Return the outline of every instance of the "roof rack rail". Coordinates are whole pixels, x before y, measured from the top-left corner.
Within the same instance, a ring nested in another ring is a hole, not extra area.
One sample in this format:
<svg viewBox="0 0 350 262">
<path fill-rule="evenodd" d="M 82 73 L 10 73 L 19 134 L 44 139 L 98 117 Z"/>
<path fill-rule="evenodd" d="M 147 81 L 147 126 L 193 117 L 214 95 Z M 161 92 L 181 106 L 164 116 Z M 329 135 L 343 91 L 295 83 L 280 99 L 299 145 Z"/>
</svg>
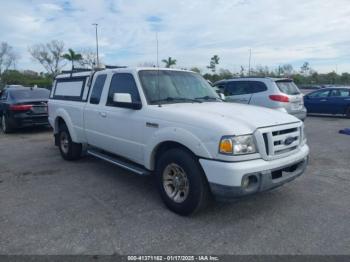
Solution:
<svg viewBox="0 0 350 262">
<path fill-rule="evenodd" d="M 108 69 L 114 69 L 123 68 L 127 68 L 127 66 L 117 66 L 109 65 L 105 65 L 105 68 Z"/>
<path fill-rule="evenodd" d="M 88 72 L 92 71 L 92 69 L 80 68 L 75 68 L 72 70 L 62 70 L 62 73 L 69 73 L 84 72 Z"/>
</svg>

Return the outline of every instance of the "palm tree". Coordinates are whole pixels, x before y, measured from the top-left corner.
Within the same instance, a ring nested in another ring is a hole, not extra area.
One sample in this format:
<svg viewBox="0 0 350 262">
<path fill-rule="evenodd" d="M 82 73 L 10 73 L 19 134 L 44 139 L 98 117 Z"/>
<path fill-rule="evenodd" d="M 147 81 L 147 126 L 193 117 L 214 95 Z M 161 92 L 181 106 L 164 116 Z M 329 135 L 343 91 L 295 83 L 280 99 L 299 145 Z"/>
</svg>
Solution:
<svg viewBox="0 0 350 262">
<path fill-rule="evenodd" d="M 175 59 L 170 58 L 172 57 L 168 57 L 168 59 L 163 59 L 162 62 L 165 63 L 165 67 L 168 68 L 169 68 L 174 65 L 176 65 L 177 60 Z"/>
<path fill-rule="evenodd" d="M 67 61 L 71 61 L 72 65 L 72 71 L 74 68 L 74 61 L 78 61 L 82 60 L 82 55 L 78 53 L 75 53 L 72 49 L 68 49 L 68 53 L 62 55 L 63 58 L 69 60 Z"/>
</svg>

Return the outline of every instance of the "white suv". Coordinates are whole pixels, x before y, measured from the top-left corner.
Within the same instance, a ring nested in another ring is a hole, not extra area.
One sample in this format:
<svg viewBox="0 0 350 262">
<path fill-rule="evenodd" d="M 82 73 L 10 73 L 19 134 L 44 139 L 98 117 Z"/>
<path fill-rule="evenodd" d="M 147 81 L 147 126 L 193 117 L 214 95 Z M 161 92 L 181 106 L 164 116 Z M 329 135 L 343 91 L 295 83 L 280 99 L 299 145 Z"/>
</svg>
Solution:
<svg viewBox="0 0 350 262">
<path fill-rule="evenodd" d="M 302 120 L 306 119 L 306 109 L 303 103 L 303 95 L 291 79 L 283 78 L 256 77 L 256 78 L 248 77 L 250 78 L 238 78 L 227 80 L 218 81 L 214 85 L 219 91 L 225 95 L 227 101 L 262 106 L 288 113 Z"/>
<path fill-rule="evenodd" d="M 182 215 L 189 215 L 202 207 L 208 196 L 213 195 L 219 199 L 229 199 L 268 190 L 290 181 L 303 173 L 306 168 L 309 150 L 304 133 L 304 124 L 293 116 L 270 109 L 223 102 L 209 84 L 198 74 L 189 71 L 148 68 L 124 68 L 122 69 L 110 69 L 93 72 L 66 73 L 56 77 L 49 100 L 49 121 L 54 129 L 55 141 L 63 158 L 67 160 L 75 160 L 81 157 L 84 152 L 126 169 L 140 175 L 153 175 L 157 182 L 157 186 L 164 203 L 172 210 Z"/>
</svg>

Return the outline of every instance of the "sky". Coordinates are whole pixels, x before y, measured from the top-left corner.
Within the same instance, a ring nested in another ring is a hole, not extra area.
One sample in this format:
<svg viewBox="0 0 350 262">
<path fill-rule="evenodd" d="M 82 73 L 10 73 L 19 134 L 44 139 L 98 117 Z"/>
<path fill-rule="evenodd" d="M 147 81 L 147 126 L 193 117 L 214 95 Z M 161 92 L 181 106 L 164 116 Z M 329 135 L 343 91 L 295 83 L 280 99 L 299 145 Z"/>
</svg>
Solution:
<svg viewBox="0 0 350 262">
<path fill-rule="evenodd" d="M 156 33 L 158 33 L 159 45 L 159 60 L 169 57 L 176 58 L 178 68 L 197 67 L 205 71 L 211 56 L 217 54 L 220 58 L 219 68 L 224 68 L 238 73 L 241 65 L 247 68 L 249 61 L 249 50 L 252 50 L 251 64 L 253 68 L 258 65 L 268 66 L 272 69 L 287 63 L 292 64 L 295 70 L 299 70 L 304 61 L 308 61 L 312 68 L 320 72 L 350 72 L 350 0 L 195 0 L 74 0 L 70 1 L 60 0 L 0 0 L 0 42 L 4 41 L 10 44 L 20 56 L 16 66 L 20 69 L 30 69 L 38 71 L 45 70 L 29 56 L 28 47 L 34 44 L 58 40 L 64 41 L 66 49 L 71 48 L 77 51 L 90 49 L 95 51 L 95 29 L 92 23 L 98 23 L 100 55 L 104 64 L 135 66 L 147 64 L 156 64 Z"/>
</svg>

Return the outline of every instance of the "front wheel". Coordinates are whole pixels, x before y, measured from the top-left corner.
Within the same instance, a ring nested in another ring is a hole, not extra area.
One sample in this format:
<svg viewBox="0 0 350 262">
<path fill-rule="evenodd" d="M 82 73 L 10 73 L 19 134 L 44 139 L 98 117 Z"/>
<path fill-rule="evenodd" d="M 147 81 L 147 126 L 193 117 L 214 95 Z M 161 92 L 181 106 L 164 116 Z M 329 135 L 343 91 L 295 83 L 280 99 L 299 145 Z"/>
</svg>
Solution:
<svg viewBox="0 0 350 262">
<path fill-rule="evenodd" d="M 186 150 L 175 148 L 176 149 L 171 149 L 163 154 L 157 162 L 156 171 L 156 178 L 159 191 L 163 201 L 168 208 L 174 212 L 184 216 L 192 214 L 204 207 L 209 197 L 209 193 L 208 184 L 206 180 L 205 175 L 200 166 L 195 156 Z"/>
<path fill-rule="evenodd" d="M 79 159 L 81 155 L 82 151 L 82 145 L 77 143 L 74 143 L 71 138 L 68 128 L 64 125 L 60 130 L 58 135 L 59 139 L 59 148 L 61 155 L 65 160 L 70 160 L 68 161 Z"/>
</svg>

